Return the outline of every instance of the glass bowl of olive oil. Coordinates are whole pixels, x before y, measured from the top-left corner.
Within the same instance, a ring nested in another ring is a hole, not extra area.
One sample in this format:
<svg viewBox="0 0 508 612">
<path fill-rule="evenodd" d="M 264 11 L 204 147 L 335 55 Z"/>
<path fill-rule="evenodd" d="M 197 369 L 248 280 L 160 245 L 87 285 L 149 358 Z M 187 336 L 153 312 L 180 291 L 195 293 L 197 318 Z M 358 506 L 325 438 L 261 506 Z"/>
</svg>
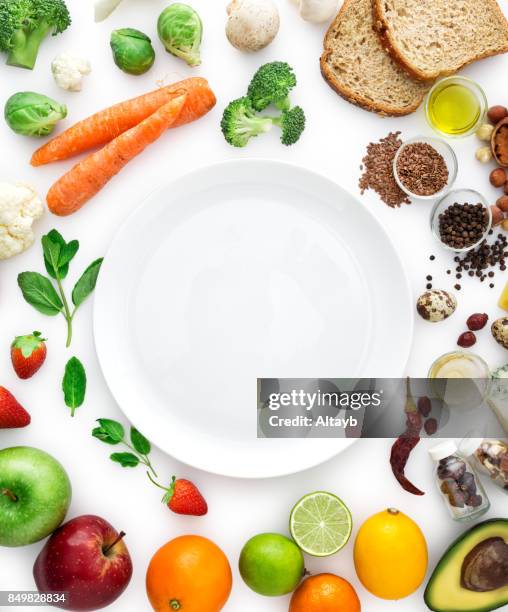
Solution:
<svg viewBox="0 0 508 612">
<path fill-rule="evenodd" d="M 437 82 L 428 93 L 425 104 L 425 110 L 427 121 L 436 132 L 447 137 L 465 137 L 474 133 L 483 121 L 488 106 L 486 96 L 482 88 L 474 81 L 468 78 L 459 76 L 451 76 Z"/>
</svg>

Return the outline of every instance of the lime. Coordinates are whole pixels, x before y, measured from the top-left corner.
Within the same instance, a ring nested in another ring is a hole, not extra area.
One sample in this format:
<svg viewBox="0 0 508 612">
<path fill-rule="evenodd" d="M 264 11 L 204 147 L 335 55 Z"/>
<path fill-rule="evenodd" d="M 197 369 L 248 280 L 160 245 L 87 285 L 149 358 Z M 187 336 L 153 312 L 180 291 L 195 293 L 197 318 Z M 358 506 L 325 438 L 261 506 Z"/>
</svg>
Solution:
<svg viewBox="0 0 508 612">
<path fill-rule="evenodd" d="M 338 497 L 328 492 L 319 491 L 306 495 L 300 499 L 292 510 L 290 518 L 290 530 L 293 538 L 299 547 L 305 552 L 311 555 L 321 557 L 332 555 L 344 547 L 348 541 L 352 530 L 352 519 L 350 511 Z"/>
<path fill-rule="evenodd" d="M 239 563 L 240 574 L 247 585 L 256 593 L 267 596 L 279 596 L 287 594 L 295 590 L 304 575 L 304 561 L 303 554 L 294 541 L 280 534 L 272 533 L 264 533 L 255 536 L 246 543 L 241 552 Z"/>
</svg>

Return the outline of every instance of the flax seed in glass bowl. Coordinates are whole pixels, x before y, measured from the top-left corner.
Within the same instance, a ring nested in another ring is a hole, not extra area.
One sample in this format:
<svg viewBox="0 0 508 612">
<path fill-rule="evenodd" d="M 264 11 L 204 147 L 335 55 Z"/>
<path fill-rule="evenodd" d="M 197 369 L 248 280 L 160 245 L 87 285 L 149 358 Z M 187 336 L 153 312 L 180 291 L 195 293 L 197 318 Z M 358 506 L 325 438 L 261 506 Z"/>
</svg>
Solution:
<svg viewBox="0 0 508 612">
<path fill-rule="evenodd" d="M 410 197 L 423 200 L 433 200 L 444 196 L 452 187 L 457 177 L 458 165 L 457 158 L 453 150 L 447 142 L 437 138 L 419 136 L 406 141 L 398 150 L 393 163 L 393 171 L 395 179 L 400 188 Z"/>
</svg>

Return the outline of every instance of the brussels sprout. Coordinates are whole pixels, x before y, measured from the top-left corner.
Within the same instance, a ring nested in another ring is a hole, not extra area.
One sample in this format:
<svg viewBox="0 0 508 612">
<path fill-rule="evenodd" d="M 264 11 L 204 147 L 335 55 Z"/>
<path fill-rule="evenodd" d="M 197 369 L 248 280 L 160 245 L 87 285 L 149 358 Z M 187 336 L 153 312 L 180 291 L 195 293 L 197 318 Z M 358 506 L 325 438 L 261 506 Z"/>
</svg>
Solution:
<svg viewBox="0 0 508 612">
<path fill-rule="evenodd" d="M 155 60 L 155 52 L 152 46 L 150 38 L 142 32 L 138 30 L 130 28 L 124 28 L 112 32 L 110 42 L 114 60 L 117 66 L 126 73 L 134 75 L 141 75 L 148 71 L 152 66 Z"/>
<path fill-rule="evenodd" d="M 29 136 L 45 136 L 50 134 L 58 121 L 66 117 L 67 113 L 67 107 L 44 95 L 32 92 L 19 92 L 10 97 L 6 102 L 4 112 L 5 119 L 10 128 L 16 133 Z"/>
<path fill-rule="evenodd" d="M 159 17 L 158 22 L 158 34 L 160 39 L 169 53 L 181 58 L 191 66 L 196 66 L 201 63 L 200 54 L 200 47 L 202 39 L 203 28 L 201 20 L 196 11 L 187 5 L 179 3 L 174 3 L 164 10 Z"/>
</svg>

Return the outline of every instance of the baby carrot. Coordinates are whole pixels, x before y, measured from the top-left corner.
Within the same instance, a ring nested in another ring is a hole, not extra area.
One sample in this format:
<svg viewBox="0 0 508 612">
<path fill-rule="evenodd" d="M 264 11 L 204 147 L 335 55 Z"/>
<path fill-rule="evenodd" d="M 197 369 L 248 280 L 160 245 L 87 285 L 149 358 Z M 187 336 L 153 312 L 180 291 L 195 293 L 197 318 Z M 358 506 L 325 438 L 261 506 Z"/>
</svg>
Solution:
<svg viewBox="0 0 508 612">
<path fill-rule="evenodd" d="M 69 158 L 96 147 L 106 144 L 127 130 L 135 126 L 151 115 L 183 90 L 188 94 L 186 103 L 179 117 L 172 127 L 176 127 L 195 120 L 206 114 L 215 105 L 216 99 L 206 80 L 199 77 L 193 77 L 156 90 L 136 98 L 115 105 L 99 112 L 79 122 L 51 140 L 34 152 L 31 163 L 34 167 Z"/>
<path fill-rule="evenodd" d="M 149 145 L 157 140 L 168 128 L 173 126 L 180 116 L 188 97 L 184 92 L 161 107 L 150 116 L 134 127 L 120 135 L 98 151 L 91 154 L 75 166 L 51 187 L 47 195 L 47 201 L 50 211 L 57 215 L 64 216 L 69 215 L 81 208 L 84 204 L 100 191 L 126 164 L 139 154 Z"/>
</svg>

